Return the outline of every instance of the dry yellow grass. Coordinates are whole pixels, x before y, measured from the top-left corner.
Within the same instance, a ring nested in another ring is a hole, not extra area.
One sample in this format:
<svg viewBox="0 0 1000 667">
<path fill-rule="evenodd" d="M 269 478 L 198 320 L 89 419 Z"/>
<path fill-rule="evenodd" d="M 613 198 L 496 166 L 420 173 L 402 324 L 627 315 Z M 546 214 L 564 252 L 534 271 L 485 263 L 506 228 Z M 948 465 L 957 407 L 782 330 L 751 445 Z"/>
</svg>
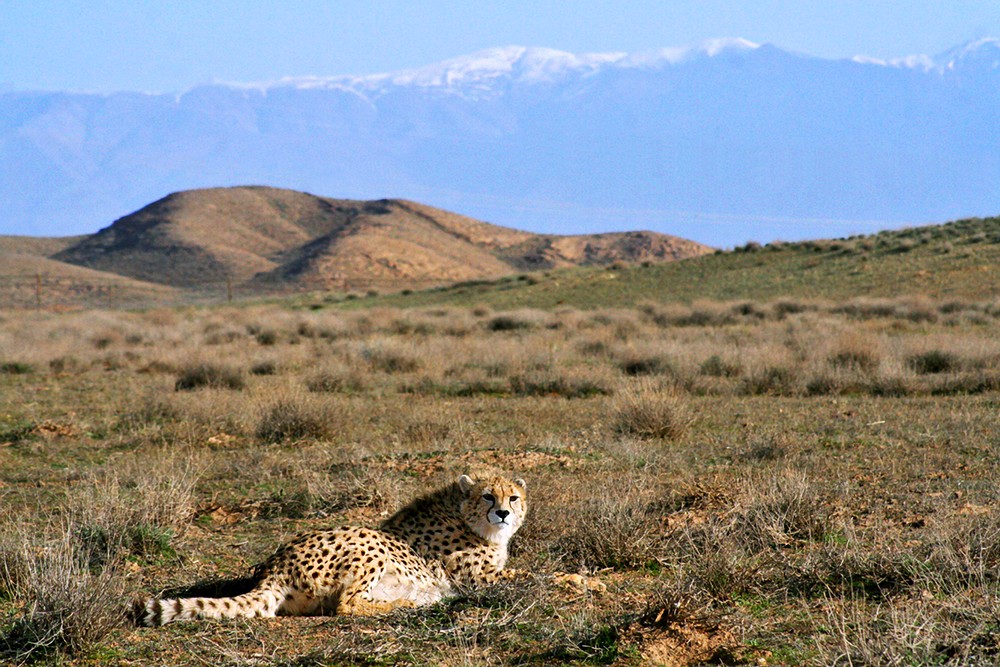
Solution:
<svg viewBox="0 0 1000 667">
<path fill-rule="evenodd" d="M 995 448 L 1000 357 L 994 304 L 949 303 L 805 304 L 740 302 L 582 311 L 429 310 L 297 311 L 274 306 L 137 312 L 23 313 L 0 315 L 0 657 L 20 661 L 33 652 L 71 664 L 416 664 L 704 663 L 831 664 L 843 661 L 986 665 L 995 660 L 1000 528 Z M 427 609 L 370 619 L 295 618 L 137 630 L 126 624 L 116 604 L 176 586 L 210 585 L 215 578 L 234 579 L 300 529 L 344 523 L 373 524 L 424 488 L 484 466 L 526 477 L 532 512 L 512 545 L 512 566 L 537 572 L 582 570 L 603 579 L 610 593 L 577 597 L 545 580 L 475 592 Z M 216 382 L 178 391 L 178 382 L 203 363 L 238 373 L 240 390 Z M 43 623 L 72 608 L 65 626 Z M 26 555 L 37 555 L 35 572 L 25 570 Z"/>
</svg>

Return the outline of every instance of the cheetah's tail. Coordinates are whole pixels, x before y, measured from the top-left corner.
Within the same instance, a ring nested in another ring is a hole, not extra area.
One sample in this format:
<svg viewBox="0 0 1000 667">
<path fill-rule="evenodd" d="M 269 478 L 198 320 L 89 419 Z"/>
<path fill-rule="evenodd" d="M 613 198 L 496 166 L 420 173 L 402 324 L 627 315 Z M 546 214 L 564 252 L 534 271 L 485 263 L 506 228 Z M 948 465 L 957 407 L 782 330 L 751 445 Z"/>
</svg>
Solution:
<svg viewBox="0 0 1000 667">
<path fill-rule="evenodd" d="M 279 591 L 268 589 L 258 589 L 239 596 L 215 598 L 205 597 L 179 598 L 152 598 L 143 603 L 139 602 L 135 605 L 134 614 L 139 625 L 158 626 L 180 620 L 249 617 L 271 617 L 276 615 L 283 597 Z"/>
</svg>

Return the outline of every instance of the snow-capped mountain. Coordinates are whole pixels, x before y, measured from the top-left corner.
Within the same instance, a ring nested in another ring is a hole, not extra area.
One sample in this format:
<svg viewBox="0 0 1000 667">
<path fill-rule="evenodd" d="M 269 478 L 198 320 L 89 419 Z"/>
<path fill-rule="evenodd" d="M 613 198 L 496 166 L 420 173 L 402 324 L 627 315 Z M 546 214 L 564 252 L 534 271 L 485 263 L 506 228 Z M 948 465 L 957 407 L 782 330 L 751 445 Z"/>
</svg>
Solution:
<svg viewBox="0 0 1000 667">
<path fill-rule="evenodd" d="M 0 233 L 52 235 L 90 232 L 172 191 L 220 185 L 263 184 L 346 198 L 406 197 L 498 223 L 537 231 L 575 233 L 645 228 L 724 246 L 746 241 L 828 236 L 1000 211 L 1000 41 L 978 40 L 933 57 L 913 56 L 886 61 L 864 58 L 824 60 L 734 38 L 645 53 L 574 54 L 543 48 L 507 47 L 487 50 L 416 69 L 369 76 L 292 77 L 268 83 L 204 85 L 177 95 L 0 92 Z"/>
<path fill-rule="evenodd" d="M 502 93 L 497 84 L 531 84 L 554 83 L 571 77 L 585 78 L 607 69 L 649 69 L 682 63 L 700 57 L 713 57 L 756 49 L 760 45 L 741 39 L 715 39 L 693 47 L 667 48 L 650 52 L 631 54 L 616 52 L 577 54 L 547 48 L 512 46 L 489 49 L 418 68 L 368 76 L 312 77 L 289 77 L 276 82 L 236 86 L 264 91 L 279 88 L 351 90 L 376 97 L 396 87 L 431 88 L 473 98 L 496 95 Z"/>
</svg>

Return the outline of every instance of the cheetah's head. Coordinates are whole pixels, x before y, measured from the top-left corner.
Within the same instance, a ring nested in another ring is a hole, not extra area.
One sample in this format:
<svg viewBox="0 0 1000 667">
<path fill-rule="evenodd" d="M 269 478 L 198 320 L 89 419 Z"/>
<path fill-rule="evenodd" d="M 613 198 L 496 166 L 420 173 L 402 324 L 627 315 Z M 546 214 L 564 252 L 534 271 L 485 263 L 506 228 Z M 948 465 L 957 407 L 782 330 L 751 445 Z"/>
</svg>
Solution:
<svg viewBox="0 0 1000 667">
<path fill-rule="evenodd" d="M 465 520 L 476 533 L 485 539 L 496 544 L 506 543 L 519 528 L 526 513 L 525 483 L 523 479 L 510 480 L 503 477 L 491 477 L 479 481 L 463 474 L 457 482 L 463 494 L 462 514 Z"/>
</svg>

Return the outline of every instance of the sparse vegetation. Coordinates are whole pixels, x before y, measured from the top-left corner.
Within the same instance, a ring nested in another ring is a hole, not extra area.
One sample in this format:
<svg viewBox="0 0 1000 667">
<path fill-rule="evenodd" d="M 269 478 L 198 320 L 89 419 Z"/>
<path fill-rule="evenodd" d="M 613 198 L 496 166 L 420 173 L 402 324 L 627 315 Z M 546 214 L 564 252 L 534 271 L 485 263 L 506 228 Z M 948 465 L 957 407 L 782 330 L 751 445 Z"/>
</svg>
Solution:
<svg viewBox="0 0 1000 667">
<path fill-rule="evenodd" d="M 1000 653 L 996 632 L 1000 525 L 995 459 L 1000 363 L 997 302 L 924 298 L 825 300 L 786 297 L 779 300 L 700 301 L 585 310 L 417 309 L 252 306 L 149 312 L 5 313 L 0 323 L 0 354 L 32 367 L 31 373 L 0 373 L 0 394 L 17 398 L 0 407 L 0 661 L 89 664 L 540 664 L 549 663 L 802 664 L 861 662 L 991 664 Z M 350 523 L 372 525 L 414 494 L 463 472 L 493 466 L 526 478 L 531 508 L 508 565 L 540 576 L 466 594 L 425 609 L 369 619 L 288 618 L 137 631 L 124 623 L 123 604 L 168 586 L 195 586 L 238 577 L 299 529 Z M 598 576 L 610 588 L 603 594 L 569 590 L 544 576 L 555 569 Z M 738 253 L 758 262 L 796 250 L 767 248 Z M 841 257 L 854 243 L 809 253 Z M 263 348 L 257 340 L 265 322 L 275 341 Z M 626 266 L 613 272 L 656 271 L 657 267 Z M 493 327 L 502 317 L 531 325 Z M 967 246 L 953 237 L 953 256 Z"/>
</svg>

